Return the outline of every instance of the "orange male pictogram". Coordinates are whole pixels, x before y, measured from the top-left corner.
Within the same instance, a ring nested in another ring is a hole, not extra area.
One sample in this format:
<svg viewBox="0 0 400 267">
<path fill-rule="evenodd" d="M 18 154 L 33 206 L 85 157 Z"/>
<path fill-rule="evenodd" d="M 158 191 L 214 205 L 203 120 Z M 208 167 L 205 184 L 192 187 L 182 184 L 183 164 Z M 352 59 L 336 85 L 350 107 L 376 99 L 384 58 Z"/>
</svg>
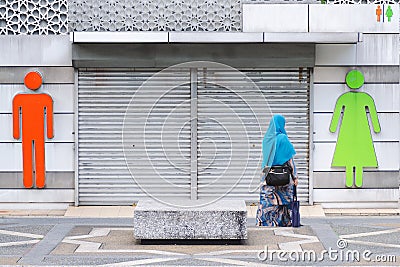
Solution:
<svg viewBox="0 0 400 267">
<path fill-rule="evenodd" d="M 381 20 L 382 10 L 380 6 L 379 4 L 376 10 L 377 22 L 380 22 Z"/>
<path fill-rule="evenodd" d="M 45 185 L 45 127 L 47 130 L 47 138 L 53 138 L 53 101 L 50 95 L 43 93 L 34 93 L 30 94 L 24 93 L 16 95 L 13 100 L 13 137 L 19 140 L 22 134 L 23 177 L 23 183 L 26 188 L 33 188 L 33 173 L 35 169 L 36 187 L 42 189 Z M 33 91 L 39 89 L 42 84 L 42 76 L 37 72 L 29 72 L 25 77 L 24 82 L 27 88 Z"/>
</svg>

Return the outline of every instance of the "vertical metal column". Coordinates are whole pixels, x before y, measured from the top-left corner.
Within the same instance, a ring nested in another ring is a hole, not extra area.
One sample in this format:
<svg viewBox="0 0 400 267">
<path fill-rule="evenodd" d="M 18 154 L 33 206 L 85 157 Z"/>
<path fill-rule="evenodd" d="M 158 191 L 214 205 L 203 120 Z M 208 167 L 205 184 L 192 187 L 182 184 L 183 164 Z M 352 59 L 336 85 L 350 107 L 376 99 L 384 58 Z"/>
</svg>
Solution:
<svg viewBox="0 0 400 267">
<path fill-rule="evenodd" d="M 78 112 L 79 104 L 79 70 L 75 68 L 74 73 L 74 172 L 75 176 L 74 199 L 74 204 L 75 206 L 79 206 L 79 135 L 78 137 L 79 129 L 79 110 Z"/>
<path fill-rule="evenodd" d="M 309 179 L 309 186 L 308 190 L 309 194 L 309 200 L 308 204 L 313 206 L 314 202 L 314 196 L 313 192 L 314 182 L 314 163 L 313 165 L 314 159 L 314 154 L 315 150 L 314 143 L 314 95 L 314 69 L 309 69 L 309 79 L 308 83 L 310 88 L 309 97 L 309 132 L 309 169 L 308 173 Z"/>
<path fill-rule="evenodd" d="M 191 200 L 198 200 L 198 158 L 197 145 L 197 141 L 198 135 L 197 137 L 198 114 L 197 101 L 198 103 L 197 94 L 197 85 L 198 73 L 196 68 L 190 68 L 190 83 L 191 97 L 190 101 L 191 105 L 191 114 L 190 118 L 191 126 L 191 160 L 190 173 L 191 179 L 190 186 L 191 191 L 190 196 L 191 194 Z"/>
</svg>

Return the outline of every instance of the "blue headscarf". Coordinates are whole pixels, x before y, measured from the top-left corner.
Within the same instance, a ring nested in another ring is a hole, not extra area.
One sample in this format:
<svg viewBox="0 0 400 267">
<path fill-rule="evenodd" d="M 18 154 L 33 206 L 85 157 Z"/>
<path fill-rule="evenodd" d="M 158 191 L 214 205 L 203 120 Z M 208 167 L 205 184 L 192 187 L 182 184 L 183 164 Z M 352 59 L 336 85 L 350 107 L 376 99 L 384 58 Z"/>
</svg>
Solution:
<svg viewBox="0 0 400 267">
<path fill-rule="evenodd" d="M 285 118 L 281 115 L 274 115 L 271 121 L 268 129 L 264 136 L 262 144 L 263 159 L 262 164 L 262 170 L 266 166 L 282 165 L 283 164 L 293 157 L 296 153 L 293 146 L 289 140 L 287 134 L 285 130 Z"/>
</svg>

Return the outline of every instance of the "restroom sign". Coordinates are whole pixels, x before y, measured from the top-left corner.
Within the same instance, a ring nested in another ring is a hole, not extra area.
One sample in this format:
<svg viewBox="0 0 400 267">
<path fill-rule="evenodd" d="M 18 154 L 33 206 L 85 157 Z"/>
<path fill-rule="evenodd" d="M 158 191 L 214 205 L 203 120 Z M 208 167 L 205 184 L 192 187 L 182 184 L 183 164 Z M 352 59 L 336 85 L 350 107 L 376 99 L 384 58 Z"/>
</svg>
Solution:
<svg viewBox="0 0 400 267">
<path fill-rule="evenodd" d="M 379 5 L 376 8 L 375 12 L 376 16 L 376 19 L 378 23 L 384 23 L 386 19 L 386 22 L 391 22 L 392 20 L 393 14 L 393 10 L 391 6 L 389 5 L 381 5 L 383 6 Z"/>
</svg>

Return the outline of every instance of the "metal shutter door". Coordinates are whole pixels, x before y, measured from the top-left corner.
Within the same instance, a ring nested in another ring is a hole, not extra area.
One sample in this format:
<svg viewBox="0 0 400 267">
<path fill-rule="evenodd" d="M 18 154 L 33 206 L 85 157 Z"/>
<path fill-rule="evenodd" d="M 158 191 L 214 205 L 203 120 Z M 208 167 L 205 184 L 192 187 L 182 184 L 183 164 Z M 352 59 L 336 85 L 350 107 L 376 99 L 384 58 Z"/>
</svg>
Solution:
<svg viewBox="0 0 400 267">
<path fill-rule="evenodd" d="M 232 83 L 239 83 L 238 76 L 233 73 L 216 73 L 211 70 L 207 70 L 199 73 L 198 78 L 198 176 L 198 198 L 216 197 L 224 194 L 229 186 L 233 185 L 231 179 L 242 177 L 227 195 L 227 197 L 239 198 L 257 202 L 259 197 L 258 191 L 250 194 L 249 190 L 254 189 L 255 181 L 259 181 L 260 177 L 261 155 L 261 147 L 262 139 L 269 122 L 265 121 L 265 125 L 261 125 L 262 129 L 255 126 L 257 118 L 267 118 L 263 106 L 263 101 L 257 100 L 257 96 L 254 92 L 244 89 L 237 92 L 233 92 L 215 84 L 215 79 L 227 79 Z M 310 88 L 309 69 L 294 69 L 270 70 L 244 70 L 242 71 L 256 83 L 269 103 L 271 109 L 274 114 L 283 114 L 286 118 L 286 128 L 289 137 L 295 147 L 297 153 L 295 160 L 299 177 L 298 197 L 300 201 L 307 203 L 309 196 L 308 192 L 309 156 L 309 92 Z M 230 144 L 226 141 L 229 137 L 217 122 L 225 123 L 232 129 L 234 135 L 245 123 L 250 142 L 246 142 L 236 149 L 240 157 L 247 161 L 247 170 L 242 169 L 243 164 L 238 157 L 232 160 Z M 229 114 L 222 112 L 224 105 L 232 109 L 233 113 Z M 241 120 L 234 120 L 226 117 L 234 114 L 241 118 Z M 244 103 L 240 96 L 245 96 L 249 103 Z M 229 174 L 223 172 L 228 169 L 230 170 Z M 248 186 L 252 183 L 252 188 Z"/>
<path fill-rule="evenodd" d="M 190 118 L 190 77 L 189 72 L 171 78 L 183 85 L 165 93 L 166 86 L 171 77 L 166 77 L 164 81 L 159 80 L 159 86 L 150 88 L 146 91 L 141 90 L 139 95 L 138 90 L 146 80 L 152 76 L 157 71 L 109 70 L 79 70 L 78 95 L 78 196 L 80 205 L 122 205 L 131 204 L 145 195 L 131 176 L 126 163 L 123 150 L 122 132 L 125 113 L 133 95 L 137 93 L 140 104 L 131 109 L 131 115 L 134 120 L 128 120 L 128 129 L 132 131 L 131 137 L 135 139 L 135 133 L 139 139 L 140 134 L 134 125 L 146 124 L 146 138 L 155 139 L 154 143 L 148 143 L 146 155 L 141 151 L 136 154 L 138 163 L 146 156 L 155 160 L 161 164 L 156 167 L 159 175 L 172 182 L 180 185 L 175 192 L 166 192 L 172 195 L 190 198 L 190 125 L 184 125 Z M 160 146 L 160 140 L 166 144 L 177 139 L 176 137 L 167 133 L 177 128 L 181 129 L 179 136 L 182 140 L 179 147 L 169 147 L 169 153 L 179 153 L 187 160 L 180 163 L 180 169 L 175 168 L 165 157 L 164 151 Z M 166 194 L 162 183 L 155 183 L 151 176 L 153 172 L 142 168 L 140 175 L 140 183 L 154 194 Z M 182 113 L 178 119 L 163 123 L 165 116 L 177 105 L 182 105 L 188 113 Z M 150 114 L 143 114 L 143 106 L 153 106 L 154 95 L 162 95 L 155 109 Z M 160 127 L 164 129 L 161 137 Z M 133 147 L 129 146 L 124 149 L 130 149 Z M 130 169 L 135 172 L 135 168 Z"/>
</svg>

